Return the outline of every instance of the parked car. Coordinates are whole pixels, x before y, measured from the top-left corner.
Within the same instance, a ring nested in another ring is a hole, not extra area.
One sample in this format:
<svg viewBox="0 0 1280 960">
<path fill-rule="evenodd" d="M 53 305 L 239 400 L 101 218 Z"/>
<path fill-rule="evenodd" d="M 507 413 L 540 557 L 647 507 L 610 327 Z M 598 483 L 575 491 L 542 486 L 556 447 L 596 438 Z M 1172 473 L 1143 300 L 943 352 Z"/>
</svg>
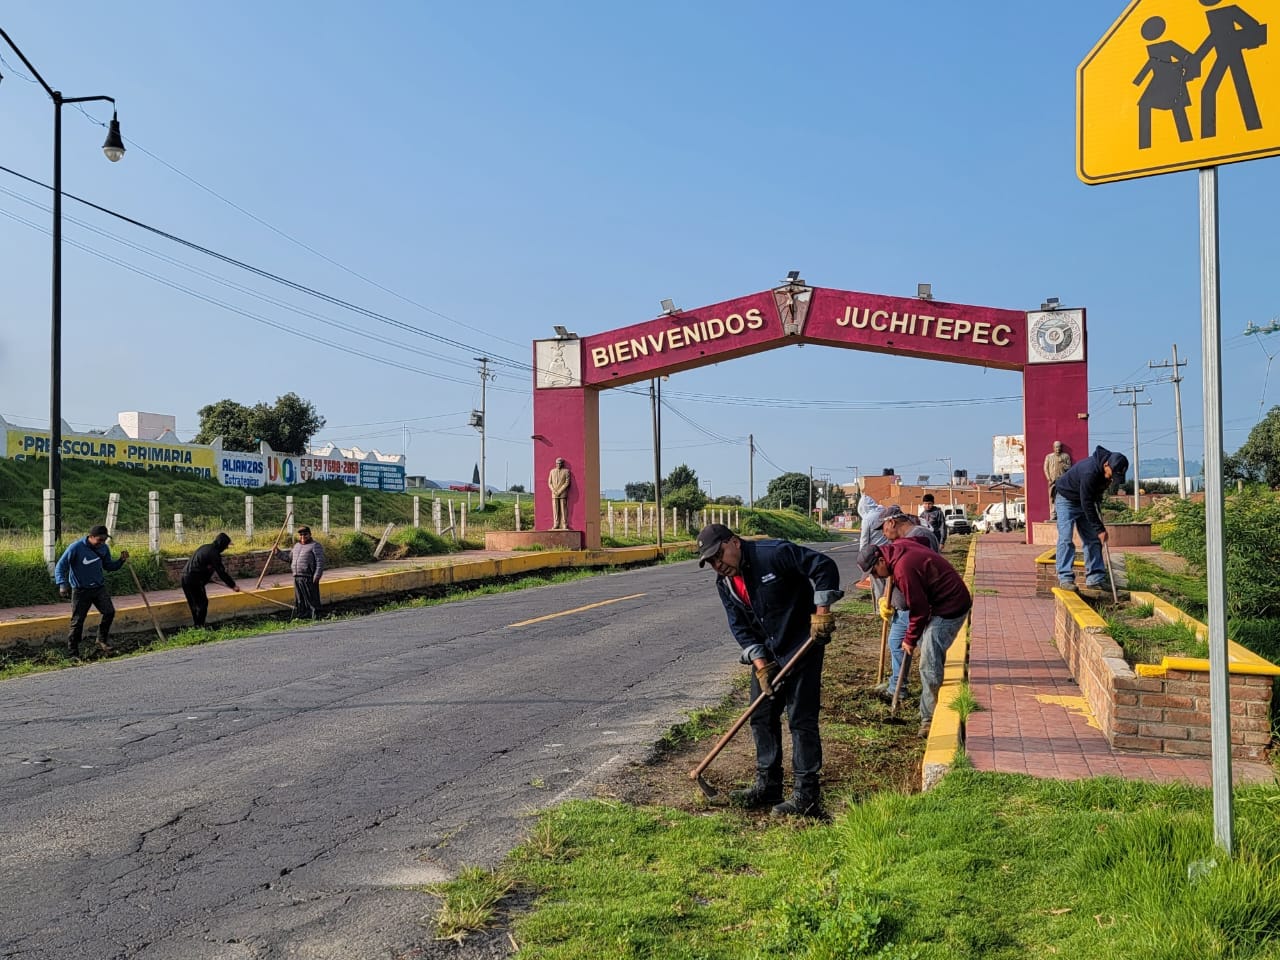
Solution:
<svg viewBox="0 0 1280 960">
<path fill-rule="evenodd" d="M 945 506 L 941 508 L 943 512 L 948 535 L 961 534 L 969 534 L 973 532 L 973 527 L 962 506 Z"/>
<path fill-rule="evenodd" d="M 975 525 L 980 532 L 997 531 L 1010 531 L 1026 527 L 1026 504 L 1024 498 L 1007 503 L 1007 512 L 1005 502 L 989 504 Z"/>
</svg>

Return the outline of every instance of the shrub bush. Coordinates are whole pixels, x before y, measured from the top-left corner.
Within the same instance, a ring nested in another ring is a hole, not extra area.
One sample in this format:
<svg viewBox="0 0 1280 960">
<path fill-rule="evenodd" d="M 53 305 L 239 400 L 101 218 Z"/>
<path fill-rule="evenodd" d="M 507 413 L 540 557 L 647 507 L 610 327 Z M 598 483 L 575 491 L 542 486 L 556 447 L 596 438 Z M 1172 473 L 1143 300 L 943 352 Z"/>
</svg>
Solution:
<svg viewBox="0 0 1280 960">
<path fill-rule="evenodd" d="M 332 560 L 327 560 L 327 566 L 339 566 L 369 563 L 373 562 L 373 552 L 376 546 L 376 541 L 367 535 L 353 531 L 339 537 L 337 541 L 337 557 Z"/>
<path fill-rule="evenodd" d="M 1280 496 L 1254 488 L 1245 496 L 1236 496 L 1227 500 L 1224 519 L 1225 577 L 1227 584 L 1227 612 L 1232 618 L 1263 619 L 1280 616 L 1280 596 L 1274 586 L 1280 579 L 1280 523 L 1276 515 L 1280 505 Z M 1184 500 L 1175 507 L 1176 529 L 1162 540 L 1162 545 L 1185 558 L 1199 570 L 1204 571 L 1206 557 L 1205 505 Z"/>
<path fill-rule="evenodd" d="M 452 549 L 449 542 L 424 529 L 410 527 L 397 531 L 390 540 L 407 548 L 406 556 L 429 556 L 449 553 Z"/>
</svg>

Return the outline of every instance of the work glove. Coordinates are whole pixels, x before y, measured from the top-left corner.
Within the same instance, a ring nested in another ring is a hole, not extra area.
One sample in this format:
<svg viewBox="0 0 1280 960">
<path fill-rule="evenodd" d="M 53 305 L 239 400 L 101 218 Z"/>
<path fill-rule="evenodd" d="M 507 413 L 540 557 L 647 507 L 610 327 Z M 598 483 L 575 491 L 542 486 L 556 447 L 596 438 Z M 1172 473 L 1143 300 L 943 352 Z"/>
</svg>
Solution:
<svg viewBox="0 0 1280 960">
<path fill-rule="evenodd" d="M 828 613 L 816 613 L 811 616 L 811 634 L 819 644 L 826 644 L 830 639 L 834 631 L 834 614 Z"/>
<path fill-rule="evenodd" d="M 69 600 L 71 595 L 69 587 L 64 585 L 59 587 L 59 595 L 61 599 L 65 600 Z"/>
<path fill-rule="evenodd" d="M 879 600 L 879 615 L 885 622 L 889 622 L 894 618 L 895 611 L 887 595 Z"/>
<path fill-rule="evenodd" d="M 775 695 L 775 690 L 772 681 L 779 671 L 778 664 L 774 661 L 770 661 L 763 666 L 755 669 L 755 676 L 760 688 L 761 692 L 771 697 Z"/>
</svg>

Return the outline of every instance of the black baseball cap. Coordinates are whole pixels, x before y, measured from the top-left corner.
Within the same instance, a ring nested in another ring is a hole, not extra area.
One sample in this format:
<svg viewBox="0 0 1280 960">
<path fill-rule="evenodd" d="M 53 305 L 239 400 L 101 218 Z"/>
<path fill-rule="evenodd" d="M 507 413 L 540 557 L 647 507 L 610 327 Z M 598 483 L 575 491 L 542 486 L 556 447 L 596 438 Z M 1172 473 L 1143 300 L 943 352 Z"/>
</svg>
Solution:
<svg viewBox="0 0 1280 960">
<path fill-rule="evenodd" d="M 736 536 L 725 524 L 713 523 L 704 527 L 697 536 L 697 546 L 699 554 L 699 567 L 703 566 L 718 553 L 722 544 Z"/>
<path fill-rule="evenodd" d="M 855 573 L 855 579 L 860 580 L 869 575 L 872 569 L 883 556 L 883 549 L 877 544 L 867 544 L 861 548 L 857 556 L 856 563 L 858 569 Z"/>
<path fill-rule="evenodd" d="M 96 525 L 90 529 L 88 536 L 108 538 L 110 535 L 108 529 L 105 525 Z"/>
</svg>

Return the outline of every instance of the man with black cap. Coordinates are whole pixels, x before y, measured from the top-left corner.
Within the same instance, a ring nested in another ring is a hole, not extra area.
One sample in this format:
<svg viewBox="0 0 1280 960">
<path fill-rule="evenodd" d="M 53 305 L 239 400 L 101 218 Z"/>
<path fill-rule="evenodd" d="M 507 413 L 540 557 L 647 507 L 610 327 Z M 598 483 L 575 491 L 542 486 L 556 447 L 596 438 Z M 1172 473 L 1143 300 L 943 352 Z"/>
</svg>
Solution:
<svg viewBox="0 0 1280 960">
<path fill-rule="evenodd" d="M 71 544 L 55 564 L 54 579 L 62 599 L 71 599 L 72 607 L 68 643 L 70 656 L 78 658 L 84 622 L 90 607 L 95 607 L 101 615 L 98 631 L 97 648 L 102 654 L 111 653 L 112 649 L 107 643 L 115 612 L 104 573 L 121 569 L 129 556 L 128 551 L 121 551 L 118 559 L 113 560 L 106 542 L 110 535 L 106 526 L 98 525 L 91 528 L 87 536 Z"/>
<path fill-rule="evenodd" d="M 823 816 L 819 782 L 823 756 L 818 723 L 824 650 L 835 625 L 829 606 L 842 597 L 837 564 L 826 555 L 782 539 L 744 541 L 723 524 L 707 525 L 698 535 L 699 567 L 710 564 L 717 574 L 717 590 L 726 611 L 731 632 L 742 648 L 741 662 L 752 665 L 751 700 L 766 692 L 770 697 L 753 714 L 750 722 L 756 750 L 756 780 L 751 787 L 730 793 L 735 803 L 748 808 L 772 807 L 773 815 Z M 792 739 L 793 796 L 784 803 L 781 718 L 785 706 Z M 781 666 L 793 657 L 812 632 L 818 641 L 791 669 L 779 690 L 771 683 Z"/>
<path fill-rule="evenodd" d="M 1055 507 L 1058 538 L 1055 553 L 1056 570 L 1059 586 L 1068 590 L 1076 590 L 1074 566 L 1075 556 L 1073 532 L 1078 530 L 1084 548 L 1085 590 L 1099 597 L 1108 584 L 1108 574 L 1102 547 L 1108 538 L 1101 512 L 1101 503 L 1109 488 L 1124 484 L 1128 463 L 1126 456 L 1098 446 L 1092 455 L 1071 466 L 1055 482 Z"/>
<path fill-rule="evenodd" d="M 211 543 L 199 547 L 191 556 L 181 573 L 181 585 L 192 615 L 195 628 L 204 627 L 208 609 L 206 587 L 216 574 L 233 592 L 241 592 L 234 580 L 227 572 L 223 564 L 222 555 L 232 542 L 226 532 L 220 532 Z"/>
<path fill-rule="evenodd" d="M 960 575 L 948 560 L 915 538 L 905 537 L 884 545 L 868 544 L 859 551 L 857 566 L 878 578 L 893 577 L 895 588 L 902 593 L 908 612 L 908 627 L 901 646 L 905 653 L 913 655 L 919 647 L 921 684 L 920 711 L 921 720 L 920 737 L 928 735 L 944 673 L 946 653 L 972 607 L 972 596 Z"/>
</svg>

